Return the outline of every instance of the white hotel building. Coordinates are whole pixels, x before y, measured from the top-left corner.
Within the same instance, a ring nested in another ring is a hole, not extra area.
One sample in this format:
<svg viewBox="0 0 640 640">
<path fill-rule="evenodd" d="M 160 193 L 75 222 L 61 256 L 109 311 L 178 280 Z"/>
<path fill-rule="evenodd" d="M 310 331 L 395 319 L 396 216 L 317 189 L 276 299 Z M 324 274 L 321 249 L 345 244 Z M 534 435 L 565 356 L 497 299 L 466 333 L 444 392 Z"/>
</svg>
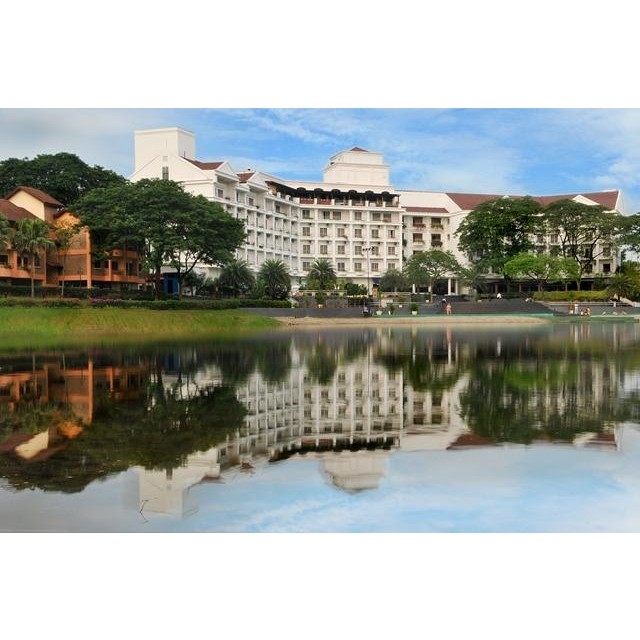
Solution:
<svg viewBox="0 0 640 640">
<path fill-rule="evenodd" d="M 165 178 L 181 183 L 186 190 L 221 204 L 230 214 L 244 222 L 247 235 L 244 246 L 237 252 L 237 257 L 246 260 L 255 273 L 267 259 L 281 259 L 290 270 L 294 285 L 306 276 L 312 262 L 321 257 L 331 261 L 339 278 L 372 287 L 389 268 L 402 269 L 405 261 L 415 252 L 436 248 L 452 252 L 461 263 L 467 263 L 466 258 L 459 250 L 455 233 L 464 217 L 481 203 L 505 194 L 472 194 L 398 190 L 391 185 L 388 165 L 384 164 L 383 155 L 356 147 L 336 154 L 330 158 L 321 182 L 298 181 L 281 178 L 255 170 L 237 171 L 227 161 L 205 162 L 196 159 L 194 134 L 178 127 L 135 131 L 135 170 L 130 180 Z M 571 198 L 582 203 L 603 205 L 608 210 L 622 211 L 622 194 L 615 191 L 537 197 L 543 205 L 561 198 Z M 617 265 L 615 249 L 604 246 L 594 259 L 592 274 L 613 273 Z M 538 251 L 552 250 L 559 238 L 552 234 L 535 238 Z M 440 293 L 459 293 L 457 281 L 452 276 Z M 215 277 L 220 270 L 203 265 L 199 271 Z"/>
</svg>

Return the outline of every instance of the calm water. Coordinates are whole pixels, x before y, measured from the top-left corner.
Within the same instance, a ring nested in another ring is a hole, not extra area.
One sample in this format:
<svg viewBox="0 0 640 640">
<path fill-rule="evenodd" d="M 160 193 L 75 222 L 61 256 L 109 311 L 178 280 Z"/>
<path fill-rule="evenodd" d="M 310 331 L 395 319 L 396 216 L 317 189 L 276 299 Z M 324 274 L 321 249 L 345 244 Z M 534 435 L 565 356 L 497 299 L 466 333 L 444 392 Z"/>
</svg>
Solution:
<svg viewBox="0 0 640 640">
<path fill-rule="evenodd" d="M 540 531 L 640 531 L 640 325 L 585 324 L 503 329 L 418 329 L 408 328 L 282 333 L 242 341 L 190 346 L 58 351 L 0 355 L 0 531 L 387 531 L 497 532 Z"/>
</svg>

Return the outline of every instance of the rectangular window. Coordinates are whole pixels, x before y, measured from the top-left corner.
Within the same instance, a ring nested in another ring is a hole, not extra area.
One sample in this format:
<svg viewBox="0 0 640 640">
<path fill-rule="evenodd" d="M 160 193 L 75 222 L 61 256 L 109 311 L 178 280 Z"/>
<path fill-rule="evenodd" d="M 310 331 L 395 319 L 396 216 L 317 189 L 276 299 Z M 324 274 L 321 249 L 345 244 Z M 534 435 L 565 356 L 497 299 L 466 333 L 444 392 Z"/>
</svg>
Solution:
<svg viewBox="0 0 640 640">
<path fill-rule="evenodd" d="M 378 263 L 376 262 L 372 262 L 371 265 L 371 269 L 373 272 L 377 272 L 378 270 Z"/>
<path fill-rule="evenodd" d="M 302 230 L 302 235 L 307 237 L 310 236 L 310 231 L 311 231 L 310 227 L 303 227 Z"/>
<path fill-rule="evenodd" d="M 354 237 L 357 238 L 362 238 L 362 230 L 361 228 L 357 228 L 355 229 L 354 230 Z"/>
<path fill-rule="evenodd" d="M 305 219 L 310 219 L 311 215 L 310 214 L 310 210 L 306 209 L 303 209 L 302 212 L 302 218 Z"/>
<path fill-rule="evenodd" d="M 320 245 L 320 254 L 325 255 L 329 254 L 328 253 L 328 245 L 324 244 L 322 245 Z"/>
<path fill-rule="evenodd" d="M 358 245 L 357 244 L 354 248 L 354 251 L 355 255 L 362 255 L 362 246 Z"/>
<path fill-rule="evenodd" d="M 340 237 L 346 237 L 346 232 L 344 228 L 338 228 L 337 231 L 337 236 Z"/>
<path fill-rule="evenodd" d="M 111 260 L 111 265 L 112 271 L 118 271 L 119 267 L 119 265 L 118 261 Z"/>
<path fill-rule="evenodd" d="M 224 196 L 224 191 L 221 189 L 216 189 L 216 194 L 218 198 L 223 198 Z"/>
<path fill-rule="evenodd" d="M 339 262 L 338 261 L 337 266 L 338 271 L 342 271 L 340 272 L 346 271 L 345 266 L 345 262 Z"/>
<path fill-rule="evenodd" d="M 168 166 L 163 166 L 162 169 L 162 179 L 164 180 L 168 180 L 169 178 L 169 170 Z"/>
<path fill-rule="evenodd" d="M 311 249 L 310 245 L 303 245 L 302 249 L 302 253 L 305 254 L 309 254 L 311 253 Z"/>
<path fill-rule="evenodd" d="M 396 267 L 396 263 L 394 262 L 388 262 L 388 269 L 395 269 Z"/>
<path fill-rule="evenodd" d="M 419 243 L 423 242 L 423 238 L 422 233 L 414 233 L 413 236 L 413 242 L 415 243 Z"/>
<path fill-rule="evenodd" d="M 395 230 L 393 229 L 389 229 L 388 232 L 388 238 L 395 238 Z"/>
<path fill-rule="evenodd" d="M 306 261 L 302 263 L 302 267 L 304 271 L 308 271 L 310 268 L 310 262 L 306 262 Z"/>
<path fill-rule="evenodd" d="M 354 220 L 359 221 L 363 220 L 362 219 L 362 212 L 360 211 L 355 211 L 354 214 Z"/>
<path fill-rule="evenodd" d="M 343 245 L 339 245 L 337 248 L 337 254 L 340 255 L 344 255 L 345 253 L 345 246 Z"/>
<path fill-rule="evenodd" d="M 371 238 L 379 238 L 379 230 L 377 229 L 371 229 Z"/>
<path fill-rule="evenodd" d="M 383 221 L 386 222 L 391 222 L 391 214 L 387 213 L 386 212 L 383 216 Z"/>
<path fill-rule="evenodd" d="M 0 254 L 0 265 L 4 266 L 8 265 L 8 255 L 4 254 Z"/>
<path fill-rule="evenodd" d="M 319 229 L 320 233 L 320 237 L 327 237 L 328 233 L 328 229 L 323 227 Z"/>
<path fill-rule="evenodd" d="M 611 264 L 609 263 L 604 263 L 603 266 L 603 273 L 611 273 Z"/>
<path fill-rule="evenodd" d="M 361 272 L 362 270 L 362 263 L 360 262 L 354 262 L 354 270 L 357 272 Z"/>
<path fill-rule="evenodd" d="M 334 211 L 332 214 L 333 220 L 341 220 L 341 212 L 337 211 Z"/>
<path fill-rule="evenodd" d="M 395 246 L 389 246 L 387 249 L 387 254 L 390 255 L 395 255 Z"/>
<path fill-rule="evenodd" d="M 374 212 L 373 213 L 372 211 L 371 216 L 372 221 L 380 221 L 381 217 L 380 213 Z"/>
<path fill-rule="evenodd" d="M 329 220 L 331 216 L 331 212 L 327 211 L 322 211 L 322 219 L 327 220 Z"/>
<path fill-rule="evenodd" d="M 379 247 L 377 246 L 372 246 L 371 249 L 371 255 L 377 256 L 378 254 L 379 256 Z"/>
</svg>

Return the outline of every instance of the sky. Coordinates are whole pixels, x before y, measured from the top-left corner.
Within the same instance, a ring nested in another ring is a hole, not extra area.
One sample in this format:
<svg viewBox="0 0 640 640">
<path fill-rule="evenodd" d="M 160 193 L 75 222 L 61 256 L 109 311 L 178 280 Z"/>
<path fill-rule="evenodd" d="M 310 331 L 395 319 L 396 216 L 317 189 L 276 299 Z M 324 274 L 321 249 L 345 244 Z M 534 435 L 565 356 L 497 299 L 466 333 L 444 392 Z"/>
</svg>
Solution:
<svg viewBox="0 0 640 640">
<path fill-rule="evenodd" d="M 195 133 L 197 159 L 205 161 L 228 160 L 236 170 L 256 169 L 291 179 L 321 180 L 329 156 L 352 145 L 384 153 L 385 162 L 390 166 L 392 184 L 400 189 L 543 195 L 622 189 L 625 214 L 640 211 L 640 109 L 621 108 L 589 109 L 432 108 L 428 109 L 390 108 L 308 108 L 132 109 L 56 109 L 0 108 L 0 159 L 30 157 L 42 153 L 73 152 L 91 165 L 98 164 L 129 177 L 133 170 L 133 131 L 140 129 L 179 126 Z"/>
</svg>

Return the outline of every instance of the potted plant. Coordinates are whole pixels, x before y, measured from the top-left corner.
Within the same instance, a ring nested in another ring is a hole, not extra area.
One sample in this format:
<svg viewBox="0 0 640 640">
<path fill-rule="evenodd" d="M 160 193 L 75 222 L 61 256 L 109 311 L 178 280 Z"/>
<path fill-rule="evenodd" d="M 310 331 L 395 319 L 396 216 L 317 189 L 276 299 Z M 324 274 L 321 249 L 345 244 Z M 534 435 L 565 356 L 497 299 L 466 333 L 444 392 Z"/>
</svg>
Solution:
<svg viewBox="0 0 640 640">
<path fill-rule="evenodd" d="M 418 304 L 414 302 L 411 305 L 411 311 L 412 315 L 417 315 L 418 313 Z"/>
</svg>

